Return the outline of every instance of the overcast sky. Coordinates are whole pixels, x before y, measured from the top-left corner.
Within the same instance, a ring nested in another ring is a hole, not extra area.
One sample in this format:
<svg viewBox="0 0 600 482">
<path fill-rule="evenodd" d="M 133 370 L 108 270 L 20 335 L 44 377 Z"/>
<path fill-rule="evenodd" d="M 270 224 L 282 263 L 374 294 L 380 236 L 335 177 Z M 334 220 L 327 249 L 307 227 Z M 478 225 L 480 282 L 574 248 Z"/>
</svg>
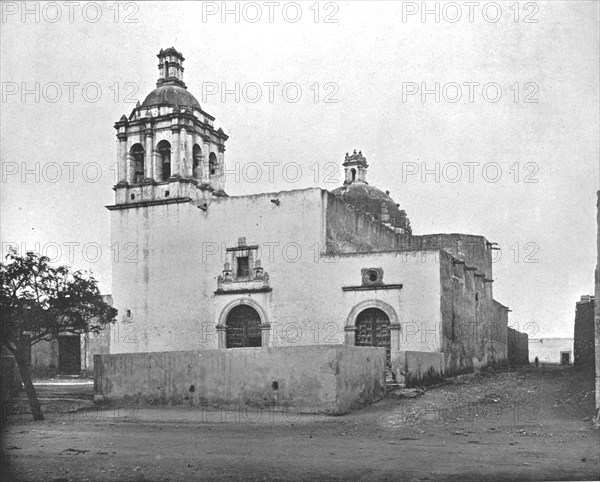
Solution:
<svg viewBox="0 0 600 482">
<path fill-rule="evenodd" d="M 40 249 L 61 263 L 94 270 L 104 292 L 111 292 L 109 213 L 104 206 L 114 203 L 115 122 L 156 86 L 158 50 L 173 46 L 186 56 L 184 79 L 189 89 L 230 137 L 227 146 L 227 193 L 235 195 L 319 186 L 331 190 L 342 184 L 340 166 L 346 152 L 359 148 L 369 161 L 368 182 L 390 194 L 407 211 L 415 234 L 450 232 L 481 234 L 502 248 L 494 267 L 494 298 L 511 308 L 510 325 L 536 324 L 526 330 L 535 336 L 572 336 L 576 300 L 583 294 L 593 294 L 596 238 L 595 206 L 599 180 L 599 3 L 591 1 L 513 2 L 483 2 L 471 7 L 462 3 L 428 2 L 425 17 L 422 2 L 312 2 L 228 3 L 229 12 L 224 18 L 222 2 L 82 3 L 29 3 L 25 16 L 21 2 L 2 2 L 1 63 L 2 251 L 12 242 L 27 250 Z"/>
</svg>

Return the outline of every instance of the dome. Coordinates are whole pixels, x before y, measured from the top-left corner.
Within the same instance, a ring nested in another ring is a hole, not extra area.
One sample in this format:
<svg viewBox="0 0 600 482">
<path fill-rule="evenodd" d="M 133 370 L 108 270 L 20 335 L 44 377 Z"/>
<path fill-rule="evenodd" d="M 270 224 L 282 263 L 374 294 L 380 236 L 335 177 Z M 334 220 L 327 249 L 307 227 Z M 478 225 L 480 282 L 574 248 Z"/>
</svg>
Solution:
<svg viewBox="0 0 600 482">
<path fill-rule="evenodd" d="M 412 233 L 410 226 L 410 222 L 405 211 L 399 209 L 399 207 L 391 197 L 387 193 L 380 190 L 365 183 L 359 182 L 352 182 L 332 191 L 332 193 L 340 198 L 345 202 L 366 213 L 370 214 L 378 220 L 382 219 L 382 205 L 386 205 L 392 226 L 404 228 L 408 233 Z"/>
<path fill-rule="evenodd" d="M 200 105 L 196 98 L 185 88 L 174 83 L 169 83 L 161 85 L 155 89 L 147 96 L 142 105 L 142 106 L 147 107 L 158 105 L 169 105 L 186 106 L 194 108 L 201 109 Z"/>
</svg>

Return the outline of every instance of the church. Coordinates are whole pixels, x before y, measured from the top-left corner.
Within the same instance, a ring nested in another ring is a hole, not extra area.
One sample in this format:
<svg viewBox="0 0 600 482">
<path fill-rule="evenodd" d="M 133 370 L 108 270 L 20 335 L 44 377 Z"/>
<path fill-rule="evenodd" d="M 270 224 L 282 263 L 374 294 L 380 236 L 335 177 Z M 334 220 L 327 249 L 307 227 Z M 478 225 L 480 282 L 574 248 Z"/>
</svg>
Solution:
<svg viewBox="0 0 600 482">
<path fill-rule="evenodd" d="M 107 207 L 110 212 L 111 244 L 135 243 L 138 255 L 135 262 L 112 261 L 112 295 L 125 336 L 111 341 L 110 355 L 175 352 L 232 351 L 244 348 L 271 348 L 325 346 L 376 347 L 385 352 L 386 375 L 389 383 L 413 384 L 441 376 L 452 376 L 507 362 L 508 308 L 493 299 L 492 251 L 496 247 L 483 236 L 468 234 L 420 235 L 413 233 L 407 213 L 386 193 L 369 184 L 367 150 L 336 153 L 346 175 L 342 185 L 332 191 L 314 188 L 236 196 L 228 196 L 225 172 L 227 135 L 187 88 L 183 78 L 183 55 L 172 47 L 158 53 L 159 75 L 156 88 L 126 116 L 115 123 L 118 143 L 118 182 L 114 187 L 115 203 Z"/>
</svg>

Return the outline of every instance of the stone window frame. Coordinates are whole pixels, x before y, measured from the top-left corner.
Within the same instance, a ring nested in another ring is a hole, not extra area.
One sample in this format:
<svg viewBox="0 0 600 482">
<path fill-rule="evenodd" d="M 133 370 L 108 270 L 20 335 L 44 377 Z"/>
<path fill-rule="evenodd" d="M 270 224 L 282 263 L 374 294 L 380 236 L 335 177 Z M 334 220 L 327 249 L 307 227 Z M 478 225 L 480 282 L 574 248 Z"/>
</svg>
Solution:
<svg viewBox="0 0 600 482">
<path fill-rule="evenodd" d="M 234 248 L 228 248 L 227 250 L 228 260 L 230 264 L 232 277 L 234 281 L 248 281 L 254 278 L 255 257 L 258 253 L 259 245 L 252 245 L 248 246 L 244 246 L 241 250 L 242 247 Z M 242 277 L 238 276 L 238 258 L 243 258 L 248 257 L 248 275 Z"/>
</svg>

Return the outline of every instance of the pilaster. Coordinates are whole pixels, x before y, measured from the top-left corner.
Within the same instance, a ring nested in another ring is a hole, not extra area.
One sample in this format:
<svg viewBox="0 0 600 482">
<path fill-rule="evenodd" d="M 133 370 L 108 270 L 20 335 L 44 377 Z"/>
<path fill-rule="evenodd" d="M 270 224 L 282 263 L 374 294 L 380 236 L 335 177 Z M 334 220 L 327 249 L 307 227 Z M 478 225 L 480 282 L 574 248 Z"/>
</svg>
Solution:
<svg viewBox="0 0 600 482">
<path fill-rule="evenodd" d="M 124 133 L 117 133 L 118 143 L 118 175 L 117 184 L 123 184 L 127 183 L 127 135 Z"/>
<path fill-rule="evenodd" d="M 224 325 L 218 325 L 216 326 L 217 332 L 217 337 L 218 347 L 219 349 L 226 348 L 226 337 L 227 327 Z"/>
<path fill-rule="evenodd" d="M 355 346 L 356 328 L 355 326 L 347 326 L 344 328 L 345 332 L 345 344 L 351 346 Z"/>
<path fill-rule="evenodd" d="M 180 146 L 180 158 L 181 168 L 179 172 L 180 175 L 185 178 L 190 177 L 191 168 L 189 156 L 188 143 L 188 136 L 186 127 L 182 126 L 180 130 L 179 140 Z"/>
<path fill-rule="evenodd" d="M 171 127 L 173 144 L 171 147 L 171 177 L 180 177 L 181 175 L 180 142 L 180 130 L 179 126 L 175 124 Z"/>
<path fill-rule="evenodd" d="M 153 164 L 153 132 L 151 128 L 147 128 L 144 132 L 145 141 L 144 148 L 145 152 L 144 153 L 145 158 L 144 161 L 144 175 L 146 179 L 154 179 Z"/>
<path fill-rule="evenodd" d="M 202 169 L 201 167 L 202 175 L 202 184 L 209 184 L 210 180 L 209 171 L 209 158 L 211 150 L 211 146 L 207 140 L 203 139 L 202 150 L 203 150 L 202 163 Z"/>
<path fill-rule="evenodd" d="M 270 333 L 271 325 L 267 323 L 265 324 L 260 324 L 259 326 L 261 330 L 261 347 L 268 347 L 270 344 Z"/>
</svg>

